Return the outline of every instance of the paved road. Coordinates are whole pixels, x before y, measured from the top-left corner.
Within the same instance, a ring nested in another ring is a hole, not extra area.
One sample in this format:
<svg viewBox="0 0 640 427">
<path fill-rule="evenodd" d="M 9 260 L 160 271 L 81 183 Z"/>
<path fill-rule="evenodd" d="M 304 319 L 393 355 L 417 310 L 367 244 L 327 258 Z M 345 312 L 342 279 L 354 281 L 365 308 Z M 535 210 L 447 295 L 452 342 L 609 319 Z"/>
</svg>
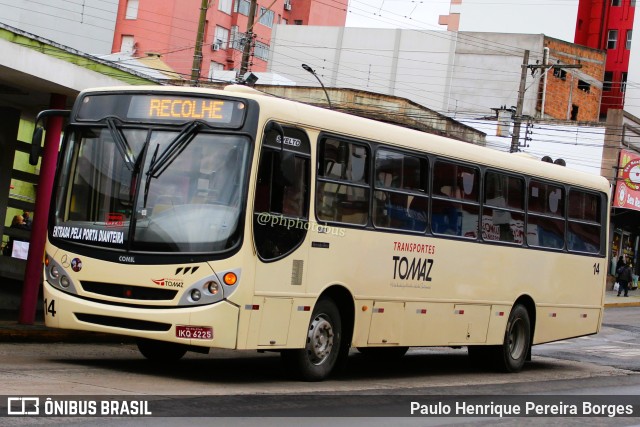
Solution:
<svg viewBox="0 0 640 427">
<path fill-rule="evenodd" d="M 566 400 L 575 395 L 601 395 L 640 396 L 639 354 L 640 344 L 640 309 L 635 308 L 606 309 L 603 331 L 595 336 L 535 347 L 533 361 L 518 375 L 509 375 L 483 372 L 470 365 L 464 349 L 437 348 L 431 349 L 413 349 L 398 363 L 371 362 L 354 352 L 350 358 L 348 374 L 319 383 L 305 383 L 289 380 L 278 356 L 272 353 L 213 351 L 208 355 L 190 354 L 179 363 L 167 365 L 152 364 L 141 357 L 135 346 L 129 343 L 40 343 L 0 343 L 0 380 L 3 395 L 85 398 L 96 399 L 102 396 L 109 398 L 143 399 L 162 404 L 153 408 L 156 416 L 173 411 L 182 414 L 214 415 L 214 418 L 195 418 L 187 420 L 176 418 L 112 419 L 50 418 L 0 418 L 0 425 L 151 425 L 280 426 L 353 425 L 382 426 L 453 425 L 640 425 L 640 419 L 620 418 L 438 418 L 327 418 L 350 410 L 360 416 L 363 410 L 395 413 L 408 410 L 406 395 L 428 400 L 447 396 L 468 399 L 490 394 L 501 400 L 510 396 L 542 394 Z M 284 413 L 291 417 L 274 417 Z"/>
</svg>

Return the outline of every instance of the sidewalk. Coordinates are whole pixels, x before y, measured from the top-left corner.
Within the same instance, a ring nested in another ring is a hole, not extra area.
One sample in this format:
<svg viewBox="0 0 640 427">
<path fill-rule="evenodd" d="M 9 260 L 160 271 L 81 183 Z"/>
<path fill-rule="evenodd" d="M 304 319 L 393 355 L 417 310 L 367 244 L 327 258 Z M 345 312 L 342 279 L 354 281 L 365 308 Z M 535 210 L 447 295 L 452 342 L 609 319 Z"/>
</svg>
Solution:
<svg viewBox="0 0 640 427">
<path fill-rule="evenodd" d="M 18 323 L 18 312 L 0 311 L 0 342 L 36 342 L 40 343 L 59 342 L 71 343 L 92 342 L 101 342 L 126 343 L 135 341 L 131 337 L 91 332 L 47 328 L 44 324 L 42 317 L 42 312 L 37 312 L 37 317 L 33 325 L 23 325 Z M 629 297 L 616 297 L 617 293 L 613 291 L 606 291 L 605 300 L 605 308 L 624 307 L 640 307 L 640 289 L 629 292 Z"/>
</svg>

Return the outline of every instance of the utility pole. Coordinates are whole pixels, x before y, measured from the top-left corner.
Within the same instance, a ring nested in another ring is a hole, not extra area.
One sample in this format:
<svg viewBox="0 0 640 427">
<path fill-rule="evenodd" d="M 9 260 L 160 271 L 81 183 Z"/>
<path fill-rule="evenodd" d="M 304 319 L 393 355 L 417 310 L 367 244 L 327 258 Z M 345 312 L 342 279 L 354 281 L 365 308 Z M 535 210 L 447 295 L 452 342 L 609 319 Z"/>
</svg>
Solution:
<svg viewBox="0 0 640 427">
<path fill-rule="evenodd" d="M 257 0 L 251 0 L 250 4 L 250 8 L 248 16 L 247 27 L 244 40 L 243 52 L 239 74 L 237 77 L 237 81 L 240 82 L 248 69 L 251 46 L 253 39 L 253 32 L 252 30 L 254 25 L 255 13 L 257 6 Z"/>
<path fill-rule="evenodd" d="M 518 152 L 520 130 L 521 128 L 521 118 L 524 100 L 524 96 L 526 87 L 526 77 L 530 51 L 525 49 L 521 71 L 521 78 L 519 87 L 517 104 L 514 119 L 514 126 L 511 145 L 510 149 L 510 153 Z"/>
<path fill-rule="evenodd" d="M 546 71 L 550 69 L 575 69 L 582 68 L 582 64 L 567 65 L 569 64 L 560 64 L 548 65 L 548 56 L 543 60 L 543 64 L 535 65 L 528 65 L 530 51 L 525 49 L 523 60 L 521 75 L 516 111 L 513 118 L 514 124 L 510 152 L 513 153 L 518 151 L 520 134 L 522 119 L 522 113 L 524 101 L 524 97 L 526 88 L 526 78 L 528 69 L 532 70 L 532 74 L 535 74 L 535 71 L 539 69 Z M 542 107 L 542 111 L 544 111 L 544 104 Z"/>
<path fill-rule="evenodd" d="M 206 14 L 208 7 L 209 0 L 202 0 L 201 5 L 199 23 L 197 33 L 192 66 L 191 82 L 192 86 L 197 86 L 200 77 L 203 54 L 202 56 L 202 48 L 204 36 L 204 29 L 206 21 Z"/>
</svg>

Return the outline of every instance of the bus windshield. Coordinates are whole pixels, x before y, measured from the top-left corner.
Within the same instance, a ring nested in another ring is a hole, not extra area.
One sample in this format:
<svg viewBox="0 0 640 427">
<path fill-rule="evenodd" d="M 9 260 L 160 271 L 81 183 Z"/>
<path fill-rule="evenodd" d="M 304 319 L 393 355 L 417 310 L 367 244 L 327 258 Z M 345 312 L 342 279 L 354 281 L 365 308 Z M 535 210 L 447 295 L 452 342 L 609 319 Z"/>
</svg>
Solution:
<svg viewBox="0 0 640 427">
<path fill-rule="evenodd" d="M 58 181 L 52 237 L 79 244 L 135 251 L 209 253 L 224 251 L 235 246 L 240 236 L 239 220 L 243 205 L 250 139 L 243 135 L 212 133 L 191 125 L 178 129 L 150 129 L 142 127 L 123 127 L 108 119 L 106 127 L 71 127 L 70 136 L 62 155 L 61 175 Z"/>
</svg>

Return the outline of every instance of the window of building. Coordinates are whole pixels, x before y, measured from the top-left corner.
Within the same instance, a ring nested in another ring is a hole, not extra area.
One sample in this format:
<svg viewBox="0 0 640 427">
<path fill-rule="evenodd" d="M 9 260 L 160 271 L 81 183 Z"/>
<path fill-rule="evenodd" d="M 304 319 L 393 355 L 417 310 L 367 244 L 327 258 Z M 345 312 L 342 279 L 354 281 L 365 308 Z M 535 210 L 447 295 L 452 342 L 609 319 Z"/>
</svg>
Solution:
<svg viewBox="0 0 640 427">
<path fill-rule="evenodd" d="M 218 10 L 230 15 L 231 13 L 233 0 L 219 0 L 218 5 Z"/>
<path fill-rule="evenodd" d="M 626 37 L 626 49 L 629 50 L 631 49 L 632 35 L 633 30 L 629 29 L 631 30 L 627 30 Z"/>
<path fill-rule="evenodd" d="M 294 20 L 294 25 L 303 25 L 303 21 L 301 20 Z"/>
<path fill-rule="evenodd" d="M 373 204 L 373 222 L 376 227 L 391 228 L 413 231 L 425 232 L 427 224 L 428 206 L 427 189 L 428 163 L 426 159 L 415 156 L 389 150 L 383 149 L 377 151 L 375 161 L 375 188 Z"/>
<path fill-rule="evenodd" d="M 211 60 L 210 65 L 209 72 L 208 76 L 209 80 L 216 80 L 216 72 L 223 71 L 224 69 L 224 65 Z"/>
<path fill-rule="evenodd" d="M 626 92 L 627 76 L 628 73 L 626 72 L 622 72 L 621 75 L 621 92 Z"/>
<path fill-rule="evenodd" d="M 570 120 L 575 121 L 579 120 L 578 119 L 579 107 L 580 106 L 573 104 L 572 105 L 570 116 Z"/>
<path fill-rule="evenodd" d="M 216 26 L 214 40 L 213 42 L 214 46 L 217 46 L 217 49 L 227 49 L 229 40 L 229 30 L 220 26 Z"/>
<path fill-rule="evenodd" d="M 616 47 L 618 36 L 618 30 L 610 30 L 608 31 L 607 44 L 607 49 L 615 49 Z"/>
<path fill-rule="evenodd" d="M 612 90 L 613 76 L 613 72 L 609 71 L 605 71 L 604 75 L 603 86 L 603 91 L 610 91 Z"/>
<path fill-rule="evenodd" d="M 611 3 L 612 6 L 620 6 L 621 4 L 621 0 L 612 0 Z"/>
<path fill-rule="evenodd" d="M 273 27 L 274 17 L 275 15 L 273 11 L 268 9 L 264 7 L 260 7 L 259 19 L 259 23 L 268 27 L 271 28 Z"/>
<path fill-rule="evenodd" d="M 250 8 L 250 2 L 247 0 L 236 0 L 234 6 L 234 12 L 239 13 L 243 15 L 248 16 Z"/>
<path fill-rule="evenodd" d="M 590 84 L 586 82 L 583 80 L 578 80 L 578 89 L 584 92 L 589 93 L 590 93 Z"/>
<path fill-rule="evenodd" d="M 566 74 L 567 74 L 565 70 L 559 68 L 555 68 L 554 67 L 553 72 L 554 77 L 558 78 L 562 80 L 566 80 Z"/>
<path fill-rule="evenodd" d="M 135 45 L 134 36 L 130 35 L 123 35 L 121 41 L 121 43 L 120 52 L 127 53 L 135 53 Z"/>
<path fill-rule="evenodd" d="M 267 45 L 261 42 L 256 41 L 255 44 L 253 54 L 254 52 L 254 56 L 260 59 L 264 60 L 268 60 L 269 52 L 269 45 Z"/>
<path fill-rule="evenodd" d="M 139 4 L 139 0 L 128 0 L 126 6 L 125 19 L 137 19 L 138 13 Z"/>
</svg>

